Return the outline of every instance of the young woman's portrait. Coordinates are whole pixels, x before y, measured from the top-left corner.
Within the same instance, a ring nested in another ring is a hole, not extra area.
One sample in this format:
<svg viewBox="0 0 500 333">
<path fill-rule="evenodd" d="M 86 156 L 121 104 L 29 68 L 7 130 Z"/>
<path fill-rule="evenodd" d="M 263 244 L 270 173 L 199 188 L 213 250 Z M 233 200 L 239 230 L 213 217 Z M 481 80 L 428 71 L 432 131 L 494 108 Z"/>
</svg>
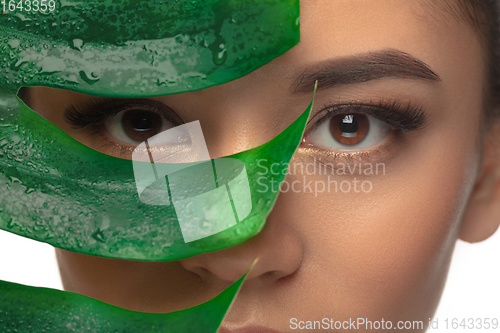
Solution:
<svg viewBox="0 0 500 333">
<path fill-rule="evenodd" d="M 164 38 L 159 31 L 121 37 L 123 46 L 141 40 L 143 49 L 164 64 L 154 92 L 148 89 L 152 75 L 133 72 L 133 61 L 114 68 L 113 84 L 106 80 L 106 64 L 113 56 L 110 45 L 100 47 L 105 56 L 96 59 L 85 40 L 70 28 L 72 45 L 56 54 L 39 49 L 43 57 L 0 58 L 6 71 L 29 71 L 40 63 L 48 76 L 64 72 L 77 55 L 102 71 L 76 73 L 72 84 L 55 80 L 9 82 L 9 75 L 1 74 L 3 94 L 17 95 L 32 118 L 53 128 L 42 135 L 55 135 L 44 143 L 29 136 L 36 131 L 32 121 L 13 120 L 8 105 L 0 100 L 4 132 L 0 132 L 0 187 L 0 228 L 53 245 L 64 290 L 134 312 L 164 314 L 189 309 L 212 300 L 247 274 L 222 322 L 212 333 L 331 332 L 453 332 L 499 332 L 500 302 L 488 300 L 489 315 L 440 319 L 433 323 L 447 281 L 456 244 L 493 242 L 500 220 L 500 1 L 490 0 L 303 0 L 281 1 L 282 5 L 300 8 L 300 20 L 288 25 L 301 40 L 256 64 L 268 46 L 285 42 L 285 37 L 267 37 L 256 42 L 252 56 L 239 58 L 247 72 L 206 83 L 238 49 L 239 38 L 218 44 L 213 57 L 214 70 L 198 71 L 196 56 L 180 71 L 186 53 L 177 50 L 164 57 L 144 41 Z M 26 172 L 31 166 L 11 155 L 24 141 L 29 150 L 38 145 L 45 151 L 36 158 L 41 164 L 58 154 L 49 173 Z M 151 163 L 156 187 L 119 181 L 126 162 L 137 178 L 139 167 L 133 163 L 140 154 L 142 163 Z M 492 270 L 499 266 L 500 253 L 488 252 L 471 260 Z M 0 312 L 0 321 L 14 332 L 36 332 Z M 161 164 L 190 163 L 193 172 L 176 177 L 182 170 L 159 172 Z M 51 225 L 69 239 L 35 235 L 37 225 Z M 479 277 L 463 288 L 484 284 L 498 297 L 499 288 L 484 277 Z M 0 23 L 7 32 L 22 12 L 15 6 L 3 14 L 17 17 Z M 185 181 L 205 191 L 195 199 L 183 194 Z M 215 175 L 216 183 L 208 196 L 204 166 Z M 4 42 L 5 55 L 22 45 L 9 36 Z M 128 233 L 137 235 L 138 248 L 128 249 Z M 189 76 L 191 81 L 184 89 L 168 90 Z M 165 211 L 175 208 L 175 224 L 168 224 Z M 240 162 L 232 174 L 220 161 Z M 35 24 L 19 32 L 37 36 Z M 46 332 L 74 332 L 53 325 Z M 95 194 L 117 189 L 112 199 Z M 146 226 L 155 224 L 159 230 L 151 237 Z M 82 332 L 106 332 L 88 325 Z M 260 22 L 245 32 L 258 34 Z M 127 226 L 113 233 L 123 219 Z M 14 311 L 3 302 L 0 311 Z M 213 5 L 215 17 L 224 11 Z M 144 12 L 147 2 L 136 1 Z M 16 125 L 20 134 L 7 131 Z M 76 226 L 66 233 L 61 226 Z M 49 61 L 49 56 L 60 57 L 61 61 Z M 65 151 L 55 147 L 80 147 Z M 269 5 L 257 1 L 252 7 Z M 55 1 L 56 10 L 65 4 Z M 93 225 L 88 233 L 83 225 Z"/>
</svg>

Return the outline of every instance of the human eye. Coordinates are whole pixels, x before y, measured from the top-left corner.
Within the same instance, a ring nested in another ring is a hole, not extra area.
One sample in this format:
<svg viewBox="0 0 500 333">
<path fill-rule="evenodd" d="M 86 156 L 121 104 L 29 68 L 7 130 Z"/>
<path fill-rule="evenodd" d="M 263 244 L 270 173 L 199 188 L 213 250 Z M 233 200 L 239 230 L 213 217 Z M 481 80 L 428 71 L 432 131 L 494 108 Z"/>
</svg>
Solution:
<svg viewBox="0 0 500 333">
<path fill-rule="evenodd" d="M 406 132 L 414 131 L 426 126 L 427 118 L 422 108 L 411 105 L 394 102 L 390 103 L 383 102 L 375 103 L 351 103 L 327 106 L 309 121 L 313 124 L 307 129 L 303 140 L 302 147 L 311 148 L 336 154 L 335 157 L 368 157 L 375 152 L 379 152 L 379 148 L 390 144 L 391 140 L 395 140 Z"/>
<path fill-rule="evenodd" d="M 182 119 L 171 109 L 159 101 L 148 99 L 99 99 L 90 99 L 87 103 L 69 105 L 65 111 L 65 120 L 73 129 L 88 132 L 90 138 L 84 143 L 104 153 L 123 157 L 131 154 L 138 145 L 159 133 L 183 124 Z M 167 145 L 173 145 L 185 143 L 186 139 L 180 136 L 171 142 L 163 142 Z"/>
</svg>

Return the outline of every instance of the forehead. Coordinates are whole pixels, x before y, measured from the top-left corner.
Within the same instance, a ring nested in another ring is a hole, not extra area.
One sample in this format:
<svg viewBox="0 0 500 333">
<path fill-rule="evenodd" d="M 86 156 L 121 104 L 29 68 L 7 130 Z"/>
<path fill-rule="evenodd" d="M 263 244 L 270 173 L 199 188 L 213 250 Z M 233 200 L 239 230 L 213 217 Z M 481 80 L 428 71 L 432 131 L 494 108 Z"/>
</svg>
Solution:
<svg viewBox="0 0 500 333">
<path fill-rule="evenodd" d="M 430 5 L 424 1 L 375 0 L 302 0 L 301 5 L 301 43 L 277 61 L 299 69 L 306 68 L 311 64 L 334 58 L 340 58 L 387 49 L 392 49 L 404 52 L 427 64 L 443 81 L 443 85 L 456 95 L 465 93 L 464 97 L 473 90 L 481 89 L 485 76 L 485 63 L 479 33 L 463 21 L 450 19 L 446 6 Z M 473 81 L 473 85 L 467 85 L 466 80 Z"/>
<path fill-rule="evenodd" d="M 451 11 L 447 1 L 443 0 L 430 3 L 426 1 L 416 0 L 401 1 L 397 0 L 302 0 L 301 5 L 301 49 L 312 48 L 314 52 L 310 52 L 305 60 L 314 60 L 324 57 L 326 53 L 331 56 L 343 56 L 371 51 L 382 48 L 395 48 L 416 55 L 421 55 L 449 50 L 450 55 L 455 50 L 473 49 L 478 43 L 478 35 L 470 26 L 458 20 L 450 20 Z"/>
</svg>

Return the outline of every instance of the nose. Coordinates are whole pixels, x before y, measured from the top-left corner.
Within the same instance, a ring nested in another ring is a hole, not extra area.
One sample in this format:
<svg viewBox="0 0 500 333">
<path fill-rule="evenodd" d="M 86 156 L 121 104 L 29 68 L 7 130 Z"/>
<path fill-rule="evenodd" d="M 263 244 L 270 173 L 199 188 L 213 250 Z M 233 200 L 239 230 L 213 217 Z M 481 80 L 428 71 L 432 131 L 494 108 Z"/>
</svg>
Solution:
<svg viewBox="0 0 500 333">
<path fill-rule="evenodd" d="M 271 212 L 264 227 L 260 233 L 242 243 L 232 247 L 214 252 L 206 253 L 190 258 L 181 260 L 181 264 L 185 269 L 198 275 L 205 281 L 221 280 L 233 282 L 239 279 L 247 272 L 254 261 L 258 259 L 257 263 L 246 278 L 247 282 L 259 280 L 265 283 L 272 283 L 278 280 L 292 275 L 297 271 L 301 264 L 303 256 L 303 248 L 299 236 L 288 227 L 286 221 L 280 220 L 278 214 Z"/>
</svg>

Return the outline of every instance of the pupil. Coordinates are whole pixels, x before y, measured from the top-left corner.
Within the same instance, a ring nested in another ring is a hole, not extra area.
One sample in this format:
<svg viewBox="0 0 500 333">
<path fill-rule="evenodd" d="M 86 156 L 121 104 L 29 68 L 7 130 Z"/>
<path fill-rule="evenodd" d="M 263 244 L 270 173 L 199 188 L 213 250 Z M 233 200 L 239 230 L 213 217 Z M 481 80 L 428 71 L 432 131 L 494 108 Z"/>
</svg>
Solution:
<svg viewBox="0 0 500 333">
<path fill-rule="evenodd" d="M 344 145 L 353 146 L 358 144 L 365 140 L 369 132 L 370 126 L 368 117 L 366 115 L 358 114 L 341 114 L 333 117 L 330 121 L 330 133 L 334 140 Z"/>
<path fill-rule="evenodd" d="M 153 125 L 153 120 L 150 114 L 146 112 L 137 112 L 135 116 L 133 117 L 132 122 L 132 126 L 135 131 L 141 131 L 139 132 L 149 131 Z"/>
<path fill-rule="evenodd" d="M 359 124 L 356 118 L 352 115 L 348 115 L 348 116 L 343 117 L 340 121 L 339 127 L 341 132 L 347 134 L 354 134 L 358 131 L 359 125 Z"/>
</svg>

